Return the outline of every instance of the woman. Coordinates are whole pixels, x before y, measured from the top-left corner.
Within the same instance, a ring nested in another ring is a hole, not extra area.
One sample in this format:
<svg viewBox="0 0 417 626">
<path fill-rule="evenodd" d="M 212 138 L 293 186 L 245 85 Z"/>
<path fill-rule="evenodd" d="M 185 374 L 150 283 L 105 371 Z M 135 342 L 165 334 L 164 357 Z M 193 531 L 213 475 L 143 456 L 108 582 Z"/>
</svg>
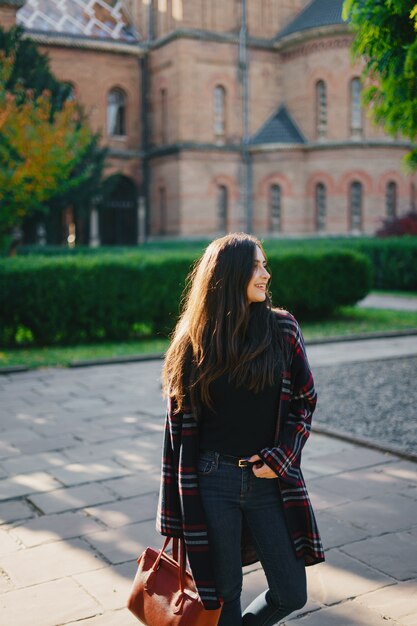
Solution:
<svg viewBox="0 0 417 626">
<path fill-rule="evenodd" d="M 301 450 L 308 436 L 316 395 L 299 327 L 293 316 L 284 310 L 272 308 L 268 288 L 270 277 L 263 248 L 257 238 L 238 232 L 218 239 L 210 244 L 190 275 L 184 307 L 165 358 L 162 386 L 168 398 L 168 405 L 157 528 L 164 535 L 184 538 L 190 567 L 202 602 L 207 609 L 218 607 L 220 597 L 224 602 L 218 626 L 273 625 L 306 603 L 305 566 L 324 561 L 322 545 L 300 468 Z M 242 565 L 261 560 L 269 588 L 241 612 Z"/>
</svg>

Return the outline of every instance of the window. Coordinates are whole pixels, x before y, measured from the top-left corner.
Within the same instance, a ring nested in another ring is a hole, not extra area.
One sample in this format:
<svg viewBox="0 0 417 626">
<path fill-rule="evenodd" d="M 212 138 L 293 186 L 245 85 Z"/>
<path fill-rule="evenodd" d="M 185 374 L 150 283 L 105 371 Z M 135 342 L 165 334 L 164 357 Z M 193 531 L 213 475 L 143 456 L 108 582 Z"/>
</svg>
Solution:
<svg viewBox="0 0 417 626">
<path fill-rule="evenodd" d="M 326 85 L 324 81 L 321 80 L 316 83 L 316 128 L 317 138 L 320 139 L 325 138 L 327 134 L 327 102 Z"/>
<path fill-rule="evenodd" d="M 160 90 L 161 102 L 161 140 L 163 144 L 167 143 L 167 121 L 168 123 L 167 114 L 167 91 L 165 88 Z"/>
<path fill-rule="evenodd" d="M 391 219 L 396 217 L 397 211 L 397 186 L 395 182 L 392 181 L 387 184 L 386 189 L 386 216 Z"/>
<path fill-rule="evenodd" d="M 352 138 L 360 138 L 362 135 L 362 120 L 361 97 L 361 83 L 359 78 L 355 78 L 351 80 L 350 88 L 351 110 L 351 134 Z"/>
<path fill-rule="evenodd" d="M 277 184 L 273 184 L 270 188 L 270 230 L 273 234 L 281 231 L 281 202 L 282 198 L 281 187 Z"/>
<path fill-rule="evenodd" d="M 223 138 L 225 134 L 225 110 L 226 92 L 224 87 L 218 84 L 214 89 L 214 126 L 213 128 L 215 137 L 219 139 Z"/>
<path fill-rule="evenodd" d="M 113 89 L 108 93 L 107 111 L 108 133 L 111 136 L 121 136 L 126 135 L 126 98 L 124 92 L 119 89 Z"/>
<path fill-rule="evenodd" d="M 325 185 L 322 183 L 317 183 L 315 190 L 315 227 L 317 232 L 321 232 L 325 231 L 326 227 L 326 220 L 327 198 L 327 191 Z"/>
<path fill-rule="evenodd" d="M 217 200 L 218 204 L 218 228 L 220 232 L 224 233 L 227 231 L 228 213 L 228 191 L 227 187 L 223 185 L 218 185 L 218 196 Z"/>
<path fill-rule="evenodd" d="M 362 198 L 363 194 L 362 189 L 362 184 L 356 181 L 350 184 L 350 227 L 353 232 L 360 232 L 362 229 Z"/>
</svg>

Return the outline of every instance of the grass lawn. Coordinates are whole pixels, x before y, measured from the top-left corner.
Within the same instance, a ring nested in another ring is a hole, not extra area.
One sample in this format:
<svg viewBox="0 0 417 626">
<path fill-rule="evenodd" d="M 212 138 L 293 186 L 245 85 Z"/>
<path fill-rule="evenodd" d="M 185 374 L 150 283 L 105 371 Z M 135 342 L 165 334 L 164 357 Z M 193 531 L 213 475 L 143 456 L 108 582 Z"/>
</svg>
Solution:
<svg viewBox="0 0 417 626">
<path fill-rule="evenodd" d="M 103 343 L 64 347 L 36 348 L 0 349 L 0 367 L 22 365 L 31 368 L 50 366 L 66 366 L 75 361 L 99 359 L 107 359 L 112 357 L 161 353 L 168 347 L 168 339 L 155 339 L 151 340 L 113 343 Z M 307 322 L 301 323 L 304 336 L 308 340 L 362 333 L 381 331 L 411 329 L 417 329 L 417 312 L 409 312 L 373 309 L 363 309 L 356 307 L 345 307 L 331 318 L 325 321 Z"/>
</svg>

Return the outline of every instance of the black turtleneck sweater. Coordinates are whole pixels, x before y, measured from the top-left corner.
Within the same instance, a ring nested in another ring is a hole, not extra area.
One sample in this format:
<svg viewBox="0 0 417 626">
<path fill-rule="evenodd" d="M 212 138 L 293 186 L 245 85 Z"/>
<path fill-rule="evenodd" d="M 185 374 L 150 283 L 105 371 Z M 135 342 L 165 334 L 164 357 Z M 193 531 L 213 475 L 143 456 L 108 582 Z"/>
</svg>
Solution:
<svg viewBox="0 0 417 626">
<path fill-rule="evenodd" d="M 261 392 L 256 393 L 244 387 L 237 387 L 229 381 L 228 373 L 223 374 L 210 385 L 210 394 L 212 399 L 214 410 L 210 409 L 207 405 L 202 405 L 200 429 L 200 450 L 209 450 L 238 457 L 251 456 L 263 448 L 273 446 L 278 413 L 281 384 L 281 371 L 276 369 L 274 385 L 266 387 Z"/>
</svg>

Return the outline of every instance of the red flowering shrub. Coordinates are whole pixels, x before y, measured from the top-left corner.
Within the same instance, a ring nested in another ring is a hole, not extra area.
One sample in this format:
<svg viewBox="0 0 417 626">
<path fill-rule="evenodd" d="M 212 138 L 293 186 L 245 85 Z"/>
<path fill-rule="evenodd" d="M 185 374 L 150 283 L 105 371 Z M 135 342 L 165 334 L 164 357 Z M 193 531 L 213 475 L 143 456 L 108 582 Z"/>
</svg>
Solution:
<svg viewBox="0 0 417 626">
<path fill-rule="evenodd" d="M 376 232 L 376 236 L 381 237 L 399 236 L 410 235 L 417 236 L 417 213 L 410 211 L 409 213 L 401 217 L 397 217 L 389 220 L 385 220 L 383 227 Z"/>
</svg>

